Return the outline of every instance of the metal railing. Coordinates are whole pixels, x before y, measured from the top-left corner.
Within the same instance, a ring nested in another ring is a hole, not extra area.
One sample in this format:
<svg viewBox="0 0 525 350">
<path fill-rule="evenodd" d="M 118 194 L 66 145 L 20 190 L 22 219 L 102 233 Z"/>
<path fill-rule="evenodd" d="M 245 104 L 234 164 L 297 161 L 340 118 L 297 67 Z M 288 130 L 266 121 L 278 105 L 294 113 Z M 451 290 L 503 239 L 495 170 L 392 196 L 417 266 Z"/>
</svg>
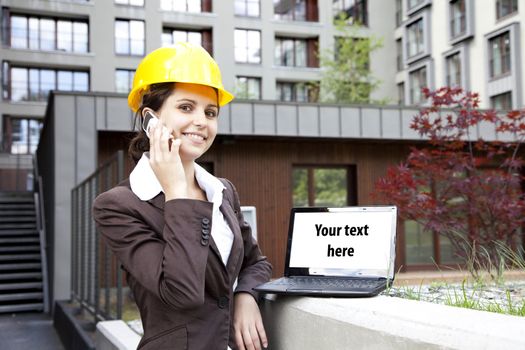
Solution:
<svg viewBox="0 0 525 350">
<path fill-rule="evenodd" d="M 71 286 L 72 300 L 80 304 L 82 310 L 86 311 L 93 316 L 95 323 L 101 320 L 121 319 L 123 308 L 123 275 L 116 258 L 102 241 L 94 222 L 92 215 L 92 205 L 97 195 L 117 185 L 124 177 L 124 160 L 123 151 L 118 151 L 91 175 L 72 190 L 72 272 Z"/>
<path fill-rule="evenodd" d="M 35 208 L 37 228 L 39 236 L 40 246 L 41 261 L 42 279 L 44 312 L 48 313 L 50 309 L 48 273 L 47 258 L 46 228 L 44 204 L 43 185 L 42 177 L 40 176 L 37 158 L 34 154 L 33 157 L 33 188 Z"/>
</svg>

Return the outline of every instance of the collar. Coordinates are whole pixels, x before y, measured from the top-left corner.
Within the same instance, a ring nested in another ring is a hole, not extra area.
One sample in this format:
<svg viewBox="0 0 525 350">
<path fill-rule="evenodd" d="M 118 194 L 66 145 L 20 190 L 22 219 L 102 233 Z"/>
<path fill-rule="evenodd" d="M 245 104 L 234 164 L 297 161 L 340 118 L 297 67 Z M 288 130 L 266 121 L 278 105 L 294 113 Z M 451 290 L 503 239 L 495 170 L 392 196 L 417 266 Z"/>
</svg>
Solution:
<svg viewBox="0 0 525 350">
<path fill-rule="evenodd" d="M 149 152 L 144 152 L 141 158 L 129 176 L 130 186 L 133 192 L 143 201 L 147 201 L 157 196 L 163 190 L 149 163 Z M 222 202 L 223 192 L 225 188 L 224 184 L 218 179 L 196 163 L 194 163 L 195 177 L 200 188 L 205 191 L 208 201 L 218 205 L 213 208 L 220 206 Z"/>
</svg>

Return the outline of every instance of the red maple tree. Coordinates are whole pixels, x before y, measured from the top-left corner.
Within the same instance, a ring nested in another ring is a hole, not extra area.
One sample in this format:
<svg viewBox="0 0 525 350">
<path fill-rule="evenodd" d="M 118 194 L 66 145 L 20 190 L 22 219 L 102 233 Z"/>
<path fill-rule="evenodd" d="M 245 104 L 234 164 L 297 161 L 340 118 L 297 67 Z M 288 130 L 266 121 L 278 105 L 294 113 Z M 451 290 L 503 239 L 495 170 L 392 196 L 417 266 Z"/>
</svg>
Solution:
<svg viewBox="0 0 525 350">
<path fill-rule="evenodd" d="M 375 198 L 397 205 L 401 219 L 416 221 L 424 226 L 425 231 L 437 233 L 449 239 L 457 255 L 466 259 L 473 271 L 477 272 L 491 264 L 499 271 L 505 261 L 498 248 L 502 243 L 507 247 L 516 248 L 518 236 L 525 221 L 525 200 L 522 189 L 522 169 L 523 161 L 518 151 L 525 138 L 525 111 L 512 111 L 505 113 L 497 113 L 492 110 L 479 110 L 479 96 L 475 93 L 465 92 L 458 88 L 445 87 L 435 91 L 424 89 L 424 93 L 431 102 L 430 107 L 422 109 L 414 118 L 410 127 L 429 140 L 424 147 L 412 148 L 405 162 L 388 168 L 386 176 L 376 181 Z M 510 139 L 508 142 L 484 140 L 475 136 L 477 130 L 492 130 L 497 139 Z"/>
</svg>

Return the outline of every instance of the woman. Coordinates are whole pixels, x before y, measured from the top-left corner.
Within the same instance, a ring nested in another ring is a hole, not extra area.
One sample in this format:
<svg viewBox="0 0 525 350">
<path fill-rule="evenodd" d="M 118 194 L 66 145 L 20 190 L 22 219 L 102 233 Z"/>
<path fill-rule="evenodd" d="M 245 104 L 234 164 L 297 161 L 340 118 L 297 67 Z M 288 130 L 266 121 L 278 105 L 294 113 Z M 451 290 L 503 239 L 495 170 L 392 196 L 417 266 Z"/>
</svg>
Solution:
<svg viewBox="0 0 525 350">
<path fill-rule="evenodd" d="M 128 180 L 97 197 L 94 204 L 94 217 L 100 232 L 127 272 L 128 284 L 132 290 L 141 315 L 144 331 L 139 349 L 259 349 L 268 345 L 257 302 L 257 295 L 251 288 L 270 279 L 271 267 L 252 238 L 250 226 L 243 220 L 236 190 L 228 180 L 216 178 L 194 162 L 210 148 L 217 133 L 219 108 L 232 100 L 233 96 L 223 88 L 220 72 L 216 63 L 202 47 L 180 42 L 172 47 L 158 49 L 147 55 L 137 68 L 132 89 L 128 97 L 128 104 L 142 121 L 148 113 L 158 119 L 157 124 L 142 131 L 132 140 L 129 151 L 137 163 Z"/>
</svg>

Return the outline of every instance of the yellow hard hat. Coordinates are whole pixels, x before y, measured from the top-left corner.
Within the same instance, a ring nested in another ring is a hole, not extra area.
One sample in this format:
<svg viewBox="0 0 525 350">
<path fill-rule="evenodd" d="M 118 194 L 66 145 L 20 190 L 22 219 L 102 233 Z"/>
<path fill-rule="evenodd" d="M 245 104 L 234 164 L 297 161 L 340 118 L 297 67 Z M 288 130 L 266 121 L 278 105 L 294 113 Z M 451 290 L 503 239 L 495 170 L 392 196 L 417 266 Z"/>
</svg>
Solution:
<svg viewBox="0 0 525 350">
<path fill-rule="evenodd" d="M 138 110 L 142 101 L 143 94 L 148 91 L 150 85 L 159 83 L 170 82 L 176 82 L 200 84 L 215 88 L 218 92 L 218 102 L 220 107 L 230 102 L 234 97 L 231 93 L 225 90 L 222 82 L 220 69 L 215 61 L 203 47 L 185 42 L 177 42 L 173 46 L 160 48 L 148 54 L 141 62 L 137 68 L 133 81 L 133 86 L 131 91 L 128 96 L 128 106 L 135 112 Z"/>
</svg>

